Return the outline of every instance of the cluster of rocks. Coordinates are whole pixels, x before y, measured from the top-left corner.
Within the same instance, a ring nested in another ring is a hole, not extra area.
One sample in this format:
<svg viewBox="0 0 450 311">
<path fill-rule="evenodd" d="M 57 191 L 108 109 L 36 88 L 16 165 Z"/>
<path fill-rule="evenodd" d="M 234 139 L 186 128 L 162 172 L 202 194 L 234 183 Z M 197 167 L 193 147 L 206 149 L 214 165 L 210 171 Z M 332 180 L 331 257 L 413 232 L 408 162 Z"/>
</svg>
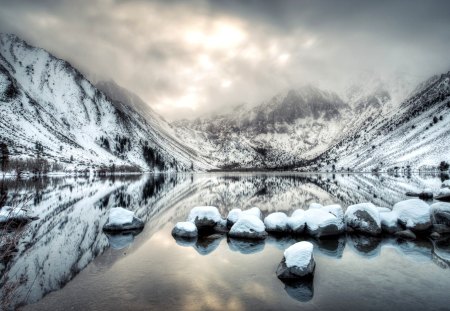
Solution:
<svg viewBox="0 0 450 311">
<path fill-rule="evenodd" d="M 227 233 L 229 237 L 240 239 L 265 239 L 268 233 L 287 234 L 306 234 L 317 238 L 342 234 L 347 231 L 375 236 L 384 233 L 393 234 L 405 238 L 415 238 L 416 234 L 427 233 L 436 238 L 440 234 L 450 232 L 450 203 L 441 202 L 430 205 L 420 199 L 410 199 L 395 204 L 392 209 L 384 207 L 378 207 L 371 203 L 362 203 L 349 206 L 344 213 L 343 208 L 337 204 L 323 206 L 317 203 L 312 203 L 307 210 L 297 209 L 289 216 L 282 212 L 272 213 L 263 218 L 259 208 L 253 207 L 247 210 L 234 209 L 229 212 L 226 219 L 221 216 L 217 208 L 212 206 L 200 206 L 192 209 L 186 222 L 178 222 L 171 233 L 175 236 L 190 238 L 196 237 L 200 231 L 205 230 Z"/>
</svg>

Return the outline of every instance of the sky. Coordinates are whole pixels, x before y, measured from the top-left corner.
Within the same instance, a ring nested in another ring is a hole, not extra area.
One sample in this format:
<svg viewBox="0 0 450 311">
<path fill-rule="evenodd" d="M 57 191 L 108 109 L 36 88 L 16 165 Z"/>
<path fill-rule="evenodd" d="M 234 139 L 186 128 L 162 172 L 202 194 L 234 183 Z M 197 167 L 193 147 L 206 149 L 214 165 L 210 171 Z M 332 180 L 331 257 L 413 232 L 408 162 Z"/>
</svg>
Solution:
<svg viewBox="0 0 450 311">
<path fill-rule="evenodd" d="M 263 101 L 280 92 L 307 84 L 311 84 L 342 94 L 352 83 L 361 82 L 362 77 L 379 77 L 387 81 L 392 77 L 403 77 L 412 84 L 421 82 L 432 75 L 450 71 L 450 1 L 444 0 L 363 1 L 359 0 L 280 0 L 163 0 L 159 1 L 141 0 L 0 0 L 0 31 L 18 35 L 33 45 L 44 48 L 56 56 L 68 60 L 94 82 L 112 79 L 122 86 L 137 94 L 153 108 L 167 119 L 193 118 L 213 112 L 232 109 L 235 105 L 244 103 L 250 105 Z"/>
</svg>

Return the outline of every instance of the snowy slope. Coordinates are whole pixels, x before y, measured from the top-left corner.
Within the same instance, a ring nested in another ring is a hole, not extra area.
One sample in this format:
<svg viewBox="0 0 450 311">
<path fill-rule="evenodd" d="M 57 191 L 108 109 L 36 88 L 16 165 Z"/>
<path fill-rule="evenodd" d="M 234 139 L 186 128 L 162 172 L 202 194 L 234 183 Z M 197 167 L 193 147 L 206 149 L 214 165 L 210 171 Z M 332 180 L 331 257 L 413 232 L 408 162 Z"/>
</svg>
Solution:
<svg viewBox="0 0 450 311">
<path fill-rule="evenodd" d="M 41 157 L 63 164 L 67 167 L 78 165 L 93 167 L 116 165 L 134 165 L 146 170 L 184 170 L 192 168 L 205 169 L 210 167 L 204 160 L 198 157 L 192 149 L 186 148 L 178 141 L 170 137 L 170 132 L 160 130 L 168 127 L 163 120 L 156 120 L 139 114 L 133 107 L 118 101 L 113 101 L 95 87 L 67 62 L 56 58 L 44 50 L 30 46 L 14 35 L 0 34 L 0 138 L 7 143 L 12 157 L 32 158 L 37 156 L 36 144 L 41 144 L 44 149 L 39 153 Z M 143 146 L 157 154 L 164 164 L 157 168 L 143 157 Z"/>
<path fill-rule="evenodd" d="M 369 120 L 357 131 L 350 132 L 340 143 L 333 146 L 314 162 L 323 169 L 330 170 L 334 164 L 336 169 L 373 170 L 382 170 L 411 167 L 411 169 L 436 168 L 441 161 L 450 161 L 450 90 L 449 86 L 450 72 L 429 79 L 417 87 L 411 96 L 400 105 L 387 112 Z"/>
</svg>

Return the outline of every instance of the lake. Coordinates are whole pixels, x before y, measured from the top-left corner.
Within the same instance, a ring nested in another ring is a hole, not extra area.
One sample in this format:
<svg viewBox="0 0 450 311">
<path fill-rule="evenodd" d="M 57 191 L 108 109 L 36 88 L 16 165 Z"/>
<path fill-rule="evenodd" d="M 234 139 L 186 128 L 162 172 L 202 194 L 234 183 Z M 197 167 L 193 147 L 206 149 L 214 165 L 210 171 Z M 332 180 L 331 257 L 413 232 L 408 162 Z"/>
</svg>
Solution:
<svg viewBox="0 0 450 311">
<path fill-rule="evenodd" d="M 265 215 L 277 211 L 290 212 L 298 208 L 306 209 L 312 201 L 324 204 L 339 203 L 346 207 L 351 204 L 370 201 L 379 206 L 391 207 L 394 203 L 406 199 L 405 192 L 429 188 L 437 190 L 442 182 L 440 175 L 420 175 L 400 176 L 360 174 L 228 173 L 122 176 L 107 178 L 45 178 L 16 181 L 0 180 L 1 205 L 20 204 L 27 206 L 31 214 L 40 217 L 22 229 L 15 256 L 3 259 L 0 265 L 2 303 L 10 308 L 21 307 L 25 310 L 250 310 L 450 310 L 450 237 L 444 237 L 436 241 L 425 238 L 409 241 L 388 237 L 373 237 L 350 235 L 317 240 L 307 237 L 289 237 L 269 236 L 265 241 L 248 243 L 216 234 L 200 238 L 192 243 L 175 239 L 170 235 L 175 222 L 185 220 L 191 208 L 200 205 L 216 205 L 224 217 L 233 208 L 259 207 Z M 286 248 L 301 239 L 313 242 L 316 268 L 313 280 L 294 283 L 284 283 L 277 278 L 275 272 Z M 108 235 L 101 230 L 107 220 L 109 209 L 117 206 L 130 208 L 147 224 L 140 234 Z"/>
</svg>

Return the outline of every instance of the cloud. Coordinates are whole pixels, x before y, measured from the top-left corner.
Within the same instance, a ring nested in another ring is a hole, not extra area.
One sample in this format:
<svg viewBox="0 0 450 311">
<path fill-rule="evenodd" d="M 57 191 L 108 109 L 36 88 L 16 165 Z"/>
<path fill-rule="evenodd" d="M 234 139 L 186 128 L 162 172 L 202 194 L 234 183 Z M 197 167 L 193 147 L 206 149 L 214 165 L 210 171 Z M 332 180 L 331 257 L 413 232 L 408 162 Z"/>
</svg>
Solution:
<svg viewBox="0 0 450 311">
<path fill-rule="evenodd" d="M 266 99 L 279 91 L 306 83 L 315 83 L 325 88 L 339 91 L 362 72 L 375 72 L 381 76 L 400 71 L 417 82 L 429 76 L 449 69 L 448 52 L 450 48 L 450 5 L 448 1 L 355 1 L 288 0 L 282 1 L 263 0 L 259 1 L 213 0 L 171 1 L 119 0 L 44 1 L 20 0 L 10 1 L 0 0 L 0 30 L 17 34 L 36 46 L 43 47 L 59 57 L 67 59 L 93 79 L 112 79 L 139 95 L 168 119 L 196 116 L 242 102 L 253 103 Z"/>
</svg>

